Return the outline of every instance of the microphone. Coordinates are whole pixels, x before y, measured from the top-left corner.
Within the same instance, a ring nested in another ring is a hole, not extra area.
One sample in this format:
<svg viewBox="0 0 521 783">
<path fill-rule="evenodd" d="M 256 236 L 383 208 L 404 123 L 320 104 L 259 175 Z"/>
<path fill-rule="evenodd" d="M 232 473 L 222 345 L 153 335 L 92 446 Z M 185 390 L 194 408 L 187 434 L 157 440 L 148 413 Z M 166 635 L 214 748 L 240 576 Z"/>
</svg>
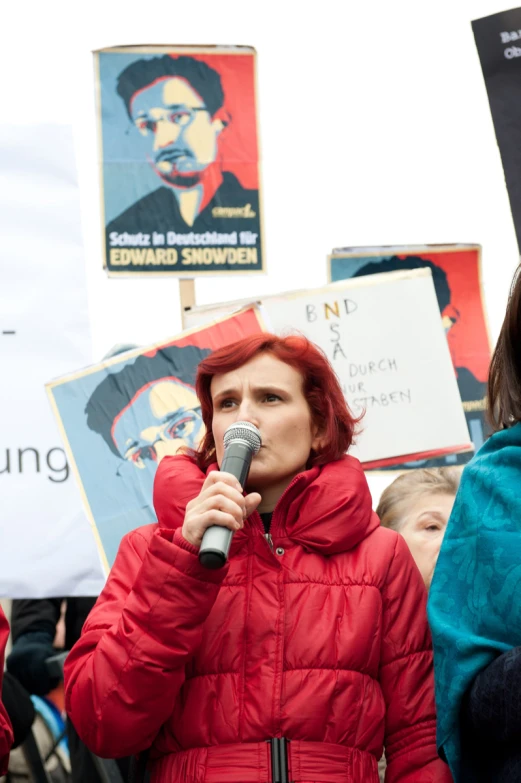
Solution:
<svg viewBox="0 0 521 783">
<path fill-rule="evenodd" d="M 244 490 L 253 457 L 261 448 L 261 436 L 259 430 L 251 423 L 244 421 L 239 421 L 229 426 L 224 434 L 224 454 L 220 470 L 232 474 Z M 226 564 L 233 534 L 232 530 L 222 526 L 215 525 L 207 528 L 203 536 L 199 553 L 199 562 L 205 567 L 212 570 L 221 568 Z"/>
</svg>

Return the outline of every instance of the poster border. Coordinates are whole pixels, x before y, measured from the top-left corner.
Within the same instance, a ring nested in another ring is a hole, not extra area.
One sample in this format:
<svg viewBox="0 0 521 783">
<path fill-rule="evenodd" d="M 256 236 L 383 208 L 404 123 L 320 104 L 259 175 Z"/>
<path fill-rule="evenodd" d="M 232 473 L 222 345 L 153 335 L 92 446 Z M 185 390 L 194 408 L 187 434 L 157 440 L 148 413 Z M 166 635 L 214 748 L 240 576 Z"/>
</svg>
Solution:
<svg viewBox="0 0 521 783">
<path fill-rule="evenodd" d="M 228 46 L 224 45 L 189 45 L 147 44 L 145 45 L 122 45 L 92 50 L 94 61 L 96 127 L 98 139 L 98 172 L 101 221 L 102 252 L 103 268 L 109 278 L 131 278 L 144 277 L 149 278 L 172 277 L 180 279 L 196 279 L 200 277 L 213 277 L 217 279 L 235 276 L 265 275 L 268 273 L 266 255 L 263 190 L 261 163 L 262 159 L 260 139 L 260 125 L 258 105 L 258 83 L 257 52 L 255 47 L 247 45 Z M 173 53 L 242 55 L 249 54 L 253 57 L 253 81 L 257 151 L 258 196 L 261 214 L 259 224 L 262 253 L 260 270 L 228 270 L 218 273 L 214 270 L 193 272 L 194 270 L 149 272 L 141 271 L 131 272 L 127 270 L 117 271 L 109 268 L 107 260 L 105 206 L 103 167 L 102 107 L 101 96 L 100 62 L 99 55 L 104 53 L 147 54 L 169 54 Z"/>
</svg>

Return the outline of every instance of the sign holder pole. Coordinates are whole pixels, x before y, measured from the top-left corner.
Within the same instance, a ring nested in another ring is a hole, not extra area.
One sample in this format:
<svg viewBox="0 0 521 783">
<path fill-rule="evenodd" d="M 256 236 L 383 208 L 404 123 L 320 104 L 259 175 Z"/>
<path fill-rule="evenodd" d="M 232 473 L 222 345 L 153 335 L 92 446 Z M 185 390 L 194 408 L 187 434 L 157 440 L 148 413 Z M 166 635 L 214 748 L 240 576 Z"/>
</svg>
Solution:
<svg viewBox="0 0 521 783">
<path fill-rule="evenodd" d="M 184 315 L 185 311 L 195 305 L 195 279 L 191 278 L 188 279 L 184 278 L 179 278 L 179 292 L 181 309 L 182 327 L 184 330 L 185 326 L 185 319 Z"/>
</svg>

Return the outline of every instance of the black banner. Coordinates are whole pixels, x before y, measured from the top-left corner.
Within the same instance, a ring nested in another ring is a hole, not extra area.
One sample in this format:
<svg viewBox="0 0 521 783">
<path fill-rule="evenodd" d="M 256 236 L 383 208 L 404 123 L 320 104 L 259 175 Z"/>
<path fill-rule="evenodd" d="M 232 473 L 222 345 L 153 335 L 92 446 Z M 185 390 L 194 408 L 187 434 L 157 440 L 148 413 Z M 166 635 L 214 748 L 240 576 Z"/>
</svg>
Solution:
<svg viewBox="0 0 521 783">
<path fill-rule="evenodd" d="M 472 27 L 485 81 L 497 140 L 501 156 L 518 245 L 521 252 L 521 8 L 517 8 L 472 21 Z"/>
</svg>

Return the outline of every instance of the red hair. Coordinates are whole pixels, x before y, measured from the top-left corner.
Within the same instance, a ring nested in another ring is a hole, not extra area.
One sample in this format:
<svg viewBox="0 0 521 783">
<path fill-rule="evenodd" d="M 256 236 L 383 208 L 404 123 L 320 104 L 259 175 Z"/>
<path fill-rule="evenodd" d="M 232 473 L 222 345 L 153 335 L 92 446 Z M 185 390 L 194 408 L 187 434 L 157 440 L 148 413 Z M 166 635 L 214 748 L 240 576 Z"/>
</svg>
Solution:
<svg viewBox="0 0 521 783">
<path fill-rule="evenodd" d="M 318 427 L 323 445 L 311 453 L 307 466 L 322 465 L 341 458 L 352 444 L 358 419 L 354 418 L 348 407 L 337 377 L 324 353 L 304 336 L 296 335 L 281 337 L 267 333 L 260 333 L 243 339 L 214 351 L 199 363 L 196 384 L 196 392 L 201 405 L 202 416 L 206 429 L 206 433 L 197 451 L 189 451 L 196 460 L 200 468 L 204 470 L 215 460 L 215 443 L 212 431 L 213 408 L 211 394 L 211 383 L 214 376 L 236 370 L 262 353 L 268 353 L 297 370 L 303 378 L 302 390 L 309 407 L 313 424 Z"/>
</svg>

